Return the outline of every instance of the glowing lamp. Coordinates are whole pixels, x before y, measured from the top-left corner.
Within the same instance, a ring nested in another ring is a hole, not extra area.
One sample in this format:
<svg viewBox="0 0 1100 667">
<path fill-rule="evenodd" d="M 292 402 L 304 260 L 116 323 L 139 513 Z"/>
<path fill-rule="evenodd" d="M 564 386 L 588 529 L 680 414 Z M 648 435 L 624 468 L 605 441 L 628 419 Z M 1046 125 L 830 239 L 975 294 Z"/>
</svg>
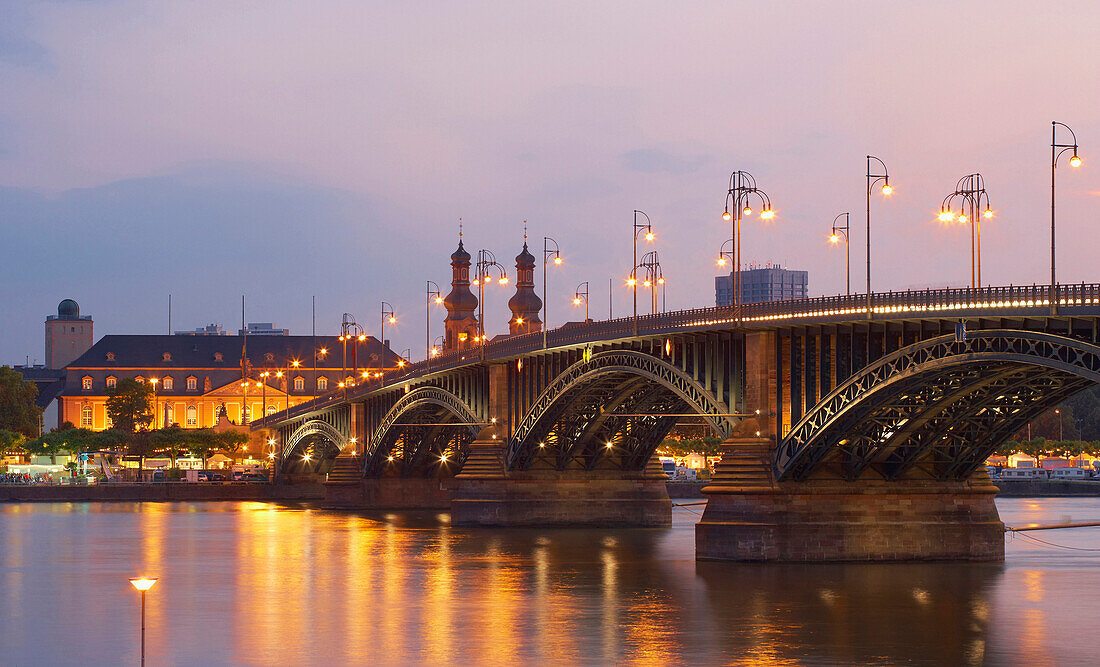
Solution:
<svg viewBox="0 0 1100 667">
<path fill-rule="evenodd" d="M 749 206 L 745 206 L 743 209 L 743 214 L 747 216 L 752 214 L 752 208 Z"/>
<path fill-rule="evenodd" d="M 643 284 L 645 287 L 649 287 L 650 286 L 650 282 L 648 279 L 644 281 Z"/>
<path fill-rule="evenodd" d="M 661 284 L 663 285 L 665 281 L 663 277 L 659 277 L 657 282 L 659 283 L 657 284 Z"/>
<path fill-rule="evenodd" d="M 881 190 L 882 194 L 888 196 L 892 194 L 893 190 L 892 186 L 887 183 L 882 186 Z"/>
<path fill-rule="evenodd" d="M 652 241 L 654 238 L 654 234 L 651 232 L 647 232 L 644 238 L 648 241 Z"/>
<path fill-rule="evenodd" d="M 988 219 L 993 217 L 993 213 L 991 209 L 987 208 L 983 213 L 984 217 Z"/>
<path fill-rule="evenodd" d="M 556 258 L 555 256 L 554 263 L 557 265 L 561 265 L 562 263 L 562 258 L 559 256 L 557 256 Z"/>
<path fill-rule="evenodd" d="M 579 298 L 574 298 L 573 301 L 574 305 L 580 305 L 581 301 Z"/>
<path fill-rule="evenodd" d="M 941 210 L 938 217 L 941 222 L 949 222 L 953 218 L 953 214 L 949 211 Z"/>
<path fill-rule="evenodd" d="M 762 211 L 760 215 L 761 219 L 770 219 L 774 218 L 775 214 L 771 209 L 767 209 Z"/>
<path fill-rule="evenodd" d="M 717 265 L 720 266 L 725 266 L 726 262 L 725 258 L 724 257 L 720 257 L 717 261 Z"/>
<path fill-rule="evenodd" d="M 629 286 L 633 286 L 636 285 L 636 279 L 634 278 L 628 278 L 627 282 Z"/>
<path fill-rule="evenodd" d="M 389 319 L 389 323 L 393 324 L 397 321 L 395 317 L 393 316 L 392 315 Z"/>
<path fill-rule="evenodd" d="M 838 242 L 840 240 L 839 239 L 838 235 L 834 233 L 829 237 L 829 241 L 834 244 Z"/>
<path fill-rule="evenodd" d="M 968 219 L 966 215 L 961 213 L 958 217 L 958 221 L 961 223 L 966 223 Z"/>
<path fill-rule="evenodd" d="M 1081 158 L 1076 154 L 1071 157 L 1070 161 L 1070 165 L 1075 168 L 1081 166 Z"/>
<path fill-rule="evenodd" d="M 435 296 L 435 303 L 437 304 L 441 304 L 443 301 L 442 297 L 437 296 L 436 298 Z"/>
<path fill-rule="evenodd" d="M 499 284 L 504 285 L 508 283 L 508 279 L 505 275 L 505 277 L 501 277 L 498 281 Z"/>
<path fill-rule="evenodd" d="M 138 577 L 136 578 L 130 578 L 129 581 L 136 590 L 144 592 L 152 588 L 158 580 L 158 578 L 152 577 Z"/>
<path fill-rule="evenodd" d="M 726 209 L 722 215 L 722 219 L 725 221 L 730 221 L 732 217 L 731 213 L 727 210 Z"/>
</svg>

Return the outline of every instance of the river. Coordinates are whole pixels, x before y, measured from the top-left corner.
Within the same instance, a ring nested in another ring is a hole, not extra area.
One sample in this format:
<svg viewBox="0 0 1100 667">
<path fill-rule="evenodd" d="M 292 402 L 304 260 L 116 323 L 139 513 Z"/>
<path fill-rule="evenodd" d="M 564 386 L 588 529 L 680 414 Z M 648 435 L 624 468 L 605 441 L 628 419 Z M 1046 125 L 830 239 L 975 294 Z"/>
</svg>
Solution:
<svg viewBox="0 0 1100 667">
<path fill-rule="evenodd" d="M 1040 543 L 1016 533 L 1008 538 L 1005 564 L 745 565 L 695 562 L 693 528 L 701 507 L 677 507 L 672 529 L 500 530 L 452 528 L 445 513 L 349 513 L 267 503 L 232 503 L 100 503 L 0 504 L 0 665 L 138 663 L 139 598 L 126 579 L 139 574 L 161 577 L 147 598 L 148 664 L 230 664 L 625 664 L 1097 664 L 1100 650 L 1093 634 L 1100 621 L 1100 527 L 1026 533 L 1078 551 Z M 1010 525 L 1100 520 L 1100 499 L 999 499 L 1002 519 Z"/>
</svg>

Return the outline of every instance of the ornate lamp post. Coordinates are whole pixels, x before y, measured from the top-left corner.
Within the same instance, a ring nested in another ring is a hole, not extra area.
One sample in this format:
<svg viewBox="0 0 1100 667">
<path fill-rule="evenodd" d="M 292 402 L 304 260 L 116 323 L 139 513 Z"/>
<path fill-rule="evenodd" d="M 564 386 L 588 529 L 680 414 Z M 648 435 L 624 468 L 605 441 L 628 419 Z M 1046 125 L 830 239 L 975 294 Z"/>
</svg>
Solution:
<svg viewBox="0 0 1100 667">
<path fill-rule="evenodd" d="M 637 336 L 637 301 L 636 284 L 637 282 L 635 272 L 638 267 L 637 245 L 639 234 L 644 231 L 645 240 L 649 242 L 653 241 L 654 235 L 650 218 L 647 214 L 639 210 L 634 210 L 633 227 L 633 267 L 627 284 L 632 287 L 633 297 L 633 333 Z M 640 224 L 638 220 L 639 214 L 645 218 L 645 223 Z"/>
<path fill-rule="evenodd" d="M 956 198 L 960 199 L 960 210 L 957 219 L 962 224 L 971 223 L 971 289 L 981 286 L 980 216 L 989 219 L 994 216 L 985 187 L 984 179 L 979 172 L 962 177 L 957 183 L 955 191 L 946 196 L 941 205 L 941 210 L 938 217 L 941 222 L 950 222 L 957 218 L 952 208 Z"/>
<path fill-rule="evenodd" d="M 443 300 L 439 286 L 434 281 L 428 280 L 426 283 L 426 308 L 425 313 L 426 359 L 430 360 L 431 356 L 430 321 L 430 306 L 433 301 L 437 305 L 442 304 Z"/>
<path fill-rule="evenodd" d="M 589 284 L 587 280 L 577 286 L 573 301 L 574 306 L 579 306 L 583 302 L 585 306 L 585 322 L 589 322 Z"/>
<path fill-rule="evenodd" d="M 842 237 L 845 243 L 846 255 L 846 294 L 851 295 L 850 280 L 850 243 L 849 239 L 850 223 L 850 214 L 846 212 L 836 216 L 833 222 L 829 241 L 833 244 L 837 244 Z M 844 224 L 838 226 L 838 222 L 843 216 Z"/>
<path fill-rule="evenodd" d="M 481 356 L 484 360 L 485 352 L 484 305 L 485 283 L 492 278 L 491 273 L 496 273 L 498 285 L 506 285 L 508 281 L 505 267 L 497 262 L 494 254 L 485 248 L 478 251 L 474 283 L 478 286 L 479 294 L 479 312 L 478 323 L 479 333 L 475 342 L 479 343 L 481 351 Z"/>
<path fill-rule="evenodd" d="M 663 287 L 665 283 L 658 254 L 656 249 L 645 254 L 632 272 L 631 279 L 632 285 L 636 290 L 637 278 L 636 271 L 640 268 L 645 269 L 645 277 L 643 281 L 643 286 L 647 288 L 651 289 L 650 297 L 651 303 L 651 314 L 655 314 L 657 310 L 657 291 L 658 287 Z"/>
<path fill-rule="evenodd" d="M 556 240 L 550 237 L 544 237 L 543 260 L 543 301 L 542 305 L 543 313 L 543 324 L 542 328 L 543 336 L 543 348 L 547 349 L 547 331 L 549 327 L 548 316 L 547 281 L 547 265 L 552 257 L 554 265 L 561 265 L 563 261 L 560 254 L 560 249 Z M 552 249 L 549 244 L 553 244 Z"/>
<path fill-rule="evenodd" d="M 1078 153 L 1078 143 L 1074 131 L 1066 124 L 1056 121 L 1052 121 L 1051 166 L 1051 270 L 1050 303 L 1052 314 L 1057 314 L 1056 274 L 1055 197 L 1055 175 L 1057 160 L 1065 151 L 1073 150 L 1068 164 L 1077 169 L 1082 163 Z M 1057 134 L 1059 126 L 1064 127 L 1071 135 L 1073 144 L 1058 143 Z"/>
<path fill-rule="evenodd" d="M 773 219 L 775 214 L 771 206 L 769 197 L 763 190 L 759 189 L 753 176 L 745 171 L 736 171 L 731 173 L 722 219 L 731 222 L 731 238 L 733 242 L 731 257 L 733 264 L 733 300 L 737 320 L 741 318 L 742 293 L 741 280 L 741 222 L 743 217 L 753 214 L 752 203 L 757 200 L 761 207 L 760 218 L 766 220 Z"/>
<path fill-rule="evenodd" d="M 379 374 L 380 384 L 384 384 L 384 369 L 386 345 L 384 332 L 386 323 L 396 324 L 397 320 L 392 305 L 383 300 L 381 303 L 381 328 L 380 332 L 381 338 L 380 342 L 379 365 L 380 363 Z"/>
<path fill-rule="evenodd" d="M 883 195 L 888 196 L 892 194 L 893 189 L 889 182 L 888 170 L 884 162 L 875 156 L 867 155 L 867 169 L 866 173 L 867 183 L 867 215 L 866 219 L 867 223 L 866 231 L 867 235 L 867 289 L 866 304 L 867 319 L 872 319 L 873 315 L 872 307 L 871 278 L 870 207 L 871 194 L 874 187 L 879 181 L 883 183 L 880 190 Z M 882 173 L 875 173 L 872 169 L 872 161 L 876 162 L 881 167 Z"/>
</svg>

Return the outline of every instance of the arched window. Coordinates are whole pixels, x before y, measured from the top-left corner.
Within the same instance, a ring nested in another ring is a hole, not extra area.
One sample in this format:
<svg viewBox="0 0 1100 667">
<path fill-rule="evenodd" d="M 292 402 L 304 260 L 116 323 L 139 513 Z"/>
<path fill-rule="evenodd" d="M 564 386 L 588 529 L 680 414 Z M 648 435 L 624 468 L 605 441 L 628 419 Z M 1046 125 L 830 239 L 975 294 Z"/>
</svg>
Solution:
<svg viewBox="0 0 1100 667">
<path fill-rule="evenodd" d="M 294 391 L 304 391 L 305 386 L 304 378 L 300 376 L 296 376 L 293 381 L 293 387 Z"/>
<path fill-rule="evenodd" d="M 197 378 L 193 376 L 189 376 L 186 380 L 186 387 L 188 391 L 197 391 Z"/>
<path fill-rule="evenodd" d="M 92 417 L 93 414 L 92 407 L 87 405 L 81 408 L 81 426 L 87 428 L 91 428 L 93 424 Z"/>
<path fill-rule="evenodd" d="M 84 376 L 82 379 L 82 390 L 91 390 L 93 386 L 93 381 L 92 377 L 88 376 Z"/>
<path fill-rule="evenodd" d="M 197 410 L 196 406 L 187 406 L 186 413 L 186 426 L 193 427 L 197 426 Z"/>
<path fill-rule="evenodd" d="M 344 382 L 344 386 L 350 387 L 355 385 L 355 381 L 354 377 L 350 375 L 345 378 Z"/>
<path fill-rule="evenodd" d="M 134 378 L 136 382 L 140 384 L 144 384 L 145 380 L 145 378 L 144 377 L 139 375 Z"/>
<path fill-rule="evenodd" d="M 106 387 L 111 390 L 117 386 L 117 378 L 113 376 L 108 376 L 106 379 Z"/>
<path fill-rule="evenodd" d="M 162 381 L 164 390 L 172 390 L 174 386 L 174 379 L 170 376 L 165 376 Z"/>
<path fill-rule="evenodd" d="M 166 362 L 172 361 L 172 357 L 170 353 L 166 352 L 162 354 L 162 360 Z"/>
<path fill-rule="evenodd" d="M 317 387 L 318 391 L 326 391 L 328 387 L 328 381 L 327 377 L 322 376 L 317 378 Z"/>
<path fill-rule="evenodd" d="M 165 425 L 170 425 L 174 423 L 174 408 L 169 404 L 165 404 Z"/>
<path fill-rule="evenodd" d="M 223 361 L 223 353 L 219 352 L 218 352 L 214 354 L 214 361 L 219 362 Z"/>
<path fill-rule="evenodd" d="M 269 405 L 266 410 L 266 414 L 269 416 L 274 414 L 277 410 L 276 406 L 274 405 Z"/>
</svg>

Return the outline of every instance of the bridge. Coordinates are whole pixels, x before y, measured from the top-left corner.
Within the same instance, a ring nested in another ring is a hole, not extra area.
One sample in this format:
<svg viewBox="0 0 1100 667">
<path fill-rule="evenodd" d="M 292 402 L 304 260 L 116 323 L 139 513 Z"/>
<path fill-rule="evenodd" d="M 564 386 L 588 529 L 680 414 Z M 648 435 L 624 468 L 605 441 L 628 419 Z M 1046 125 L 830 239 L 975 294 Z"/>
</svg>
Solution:
<svg viewBox="0 0 1100 667">
<path fill-rule="evenodd" d="M 724 441 L 721 464 L 704 492 L 709 502 L 696 531 L 699 559 L 787 560 L 1003 559 L 1003 531 L 983 461 L 1035 416 L 1100 378 L 1100 284 L 887 292 L 691 310 L 569 325 L 449 351 L 367 384 L 337 391 L 254 423 L 279 443 L 279 475 L 328 472 L 329 503 L 352 507 L 447 507 L 457 525 L 669 525 L 672 509 L 654 451 L 677 422 L 702 422 Z"/>
</svg>

